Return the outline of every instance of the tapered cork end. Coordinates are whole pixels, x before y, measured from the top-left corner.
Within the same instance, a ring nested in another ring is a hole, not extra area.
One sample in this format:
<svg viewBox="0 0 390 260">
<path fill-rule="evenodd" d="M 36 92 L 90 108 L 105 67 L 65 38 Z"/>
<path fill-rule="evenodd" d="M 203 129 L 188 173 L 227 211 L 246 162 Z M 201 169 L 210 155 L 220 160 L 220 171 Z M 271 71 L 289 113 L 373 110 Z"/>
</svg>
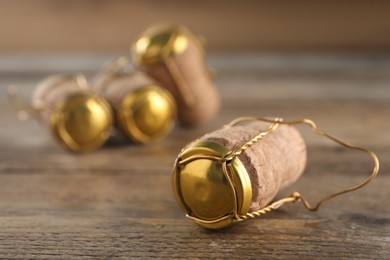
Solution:
<svg viewBox="0 0 390 260">
<path fill-rule="evenodd" d="M 185 27 L 173 25 L 159 25 L 154 28 L 148 28 L 136 43 L 133 52 L 133 56 L 139 66 L 171 93 L 174 97 L 178 105 L 178 120 L 182 125 L 192 127 L 197 126 L 209 121 L 216 116 L 220 107 L 220 99 L 212 80 L 209 70 L 205 64 L 204 51 L 198 39 Z M 147 48 L 158 39 L 170 39 L 160 43 L 159 52 L 154 48 Z"/>
</svg>

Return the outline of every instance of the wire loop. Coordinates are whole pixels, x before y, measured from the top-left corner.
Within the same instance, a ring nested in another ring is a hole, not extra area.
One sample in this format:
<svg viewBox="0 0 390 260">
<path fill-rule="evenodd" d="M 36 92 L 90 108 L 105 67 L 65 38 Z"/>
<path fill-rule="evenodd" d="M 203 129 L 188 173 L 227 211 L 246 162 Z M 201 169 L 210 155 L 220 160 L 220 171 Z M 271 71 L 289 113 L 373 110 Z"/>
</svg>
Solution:
<svg viewBox="0 0 390 260">
<path fill-rule="evenodd" d="M 19 120 L 24 121 L 30 118 L 36 117 L 37 111 L 41 110 L 39 109 L 41 108 L 35 108 L 31 106 L 27 100 L 22 97 L 19 90 L 17 86 L 13 85 L 12 85 L 8 87 L 7 92 L 7 97 L 8 101 L 12 107 L 16 112 Z"/>
<path fill-rule="evenodd" d="M 7 89 L 7 98 L 9 103 L 16 112 L 19 120 L 24 121 L 30 118 L 35 118 L 35 119 L 39 118 L 39 113 L 47 108 L 47 106 L 41 102 L 38 104 L 33 105 L 20 94 L 19 88 L 15 85 L 10 85 Z M 60 76 L 60 80 L 57 81 L 54 86 L 60 85 L 70 81 L 74 81 L 77 86 L 82 90 L 88 90 L 89 86 L 86 77 L 82 74 L 70 75 L 72 76 L 62 75 Z"/>
<path fill-rule="evenodd" d="M 369 177 L 359 184 L 345 189 L 341 191 L 331 194 L 323 198 L 313 206 L 309 202 L 308 200 L 299 193 L 295 192 L 288 197 L 279 200 L 259 210 L 247 213 L 247 214 L 239 217 L 244 220 L 258 216 L 277 208 L 287 203 L 299 201 L 303 204 L 306 209 L 310 211 L 317 211 L 322 204 L 332 199 L 337 196 L 350 192 L 357 190 L 368 184 L 371 180 L 377 176 L 379 169 L 379 162 L 378 158 L 374 152 L 366 148 L 361 147 L 350 144 L 341 140 L 318 128 L 316 124 L 312 120 L 308 119 L 304 119 L 291 121 L 286 121 L 282 119 L 278 118 L 272 119 L 266 118 L 246 117 L 242 117 L 234 120 L 227 125 L 228 127 L 232 127 L 240 123 L 247 121 L 260 121 L 272 123 L 271 126 L 277 124 L 284 125 L 297 125 L 301 124 L 309 126 L 316 135 L 322 136 L 327 138 L 337 143 L 342 146 L 349 148 L 349 149 L 361 151 L 367 153 L 373 162 L 373 169 Z M 247 144 L 251 142 L 253 140 L 249 140 Z"/>
<path fill-rule="evenodd" d="M 304 119 L 291 121 L 287 121 L 280 118 L 267 118 L 245 117 L 241 117 L 232 121 L 222 128 L 230 128 L 244 122 L 255 121 L 267 122 L 271 124 L 268 127 L 234 150 L 221 157 L 209 155 L 194 155 L 184 159 L 179 156 L 177 165 L 182 166 L 192 161 L 200 159 L 207 159 L 221 162 L 224 176 L 226 178 L 235 198 L 234 208 L 232 213 L 215 220 L 211 221 L 204 220 L 190 215 L 189 211 L 187 217 L 200 223 L 208 224 L 217 222 L 229 217 L 232 217 L 234 222 L 239 222 L 258 217 L 282 206 L 287 203 L 293 203 L 299 201 L 303 204 L 306 209 L 310 211 L 317 211 L 321 205 L 337 196 L 359 189 L 368 184 L 371 180 L 377 176 L 379 169 L 379 160 L 375 153 L 368 149 L 350 144 L 339 139 L 318 128 L 316 124 L 311 119 Z M 325 137 L 335 142 L 340 145 L 353 150 L 357 150 L 368 154 L 373 162 L 373 169 L 369 177 L 359 184 L 331 194 L 323 198 L 313 206 L 309 202 L 307 199 L 298 192 L 294 192 L 289 196 L 276 201 L 261 209 L 249 212 L 243 215 L 238 214 L 238 199 L 235 186 L 227 169 L 227 163 L 231 162 L 234 158 L 275 130 L 281 125 L 298 125 L 301 124 L 309 126 L 316 135 Z"/>
</svg>

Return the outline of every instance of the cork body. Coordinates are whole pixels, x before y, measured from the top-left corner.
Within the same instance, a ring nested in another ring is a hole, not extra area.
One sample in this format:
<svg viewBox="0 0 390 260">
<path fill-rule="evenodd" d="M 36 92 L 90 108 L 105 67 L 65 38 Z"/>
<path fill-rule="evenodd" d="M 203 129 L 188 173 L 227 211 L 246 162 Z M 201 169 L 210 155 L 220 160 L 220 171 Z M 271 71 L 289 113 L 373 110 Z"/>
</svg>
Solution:
<svg viewBox="0 0 390 260">
<path fill-rule="evenodd" d="M 107 99 L 107 100 L 116 111 L 120 108 L 123 98 L 130 93 L 138 89 L 152 84 L 154 82 L 147 76 L 141 72 L 129 72 L 124 73 L 118 72 L 119 73 L 105 72 L 103 71 L 95 77 L 92 81 L 92 85 L 95 90 L 100 94 Z"/>
<path fill-rule="evenodd" d="M 270 133 L 262 139 L 261 139 L 238 156 L 245 167 L 249 175 L 252 187 L 252 201 L 250 207 L 250 211 L 259 209 L 265 206 L 274 198 L 278 191 L 296 181 L 303 172 L 306 164 L 306 147 L 305 143 L 297 129 L 292 126 L 286 125 L 280 125 L 275 131 Z M 258 122 L 253 122 L 246 125 L 237 126 L 227 129 L 222 129 L 208 134 L 201 138 L 202 141 L 207 141 L 219 144 L 230 150 L 234 150 L 268 127 L 270 123 Z"/>
<path fill-rule="evenodd" d="M 159 86 L 142 72 L 116 72 L 104 71 L 96 77 L 93 84 L 96 90 L 109 101 L 115 112 L 115 126 L 136 143 L 149 143 L 160 139 L 167 135 L 173 127 L 176 115 L 176 107 L 173 98 L 169 92 Z"/>
<path fill-rule="evenodd" d="M 181 53 L 171 55 L 161 62 L 150 64 L 143 64 L 143 69 L 171 93 L 174 97 L 178 105 L 178 119 L 181 124 L 187 126 L 196 126 L 211 120 L 218 112 L 220 105 L 220 101 L 219 96 L 213 84 L 209 71 L 206 66 L 204 58 L 204 51 L 199 43 L 195 43 L 194 36 L 188 32 L 187 42 L 187 46 Z"/>
<path fill-rule="evenodd" d="M 79 84 L 78 83 L 75 77 L 70 77 L 62 75 L 54 75 L 46 78 L 40 82 L 34 90 L 32 94 L 32 98 L 31 103 L 34 109 L 38 111 L 37 115 L 40 122 L 46 126 L 50 127 L 51 113 L 58 102 L 63 99 L 72 94 L 81 92 L 87 89 L 87 87 Z"/>
</svg>

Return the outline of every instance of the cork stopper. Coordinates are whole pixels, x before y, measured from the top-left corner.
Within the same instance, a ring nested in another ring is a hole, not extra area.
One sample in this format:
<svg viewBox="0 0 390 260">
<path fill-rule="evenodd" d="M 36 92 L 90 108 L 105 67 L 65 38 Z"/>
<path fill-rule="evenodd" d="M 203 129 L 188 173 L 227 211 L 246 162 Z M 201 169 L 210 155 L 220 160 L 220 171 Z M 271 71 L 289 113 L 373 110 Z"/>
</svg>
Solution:
<svg viewBox="0 0 390 260">
<path fill-rule="evenodd" d="M 220 106 L 220 98 L 214 86 L 208 69 L 205 63 L 204 50 L 197 37 L 190 32 L 186 27 L 167 24 L 159 24 L 146 30 L 135 43 L 132 49 L 132 52 L 135 62 L 174 96 L 178 106 L 178 121 L 185 126 L 197 126 L 210 120 L 217 114 Z"/>
<path fill-rule="evenodd" d="M 103 71 L 95 77 L 92 84 L 97 91 L 108 100 L 115 112 L 116 116 L 116 126 L 127 136 L 133 141 L 137 143 L 147 143 L 161 139 L 169 133 L 173 126 L 176 116 L 176 106 L 173 98 L 169 92 L 161 87 L 157 84 L 143 72 L 135 71 L 128 72 L 122 71 L 112 72 L 114 71 Z"/>
<path fill-rule="evenodd" d="M 51 115 L 53 111 L 55 106 L 63 99 L 72 94 L 79 93 L 87 90 L 88 88 L 85 81 L 83 81 L 83 78 L 77 78 L 77 76 L 57 75 L 53 75 L 47 77 L 37 84 L 32 94 L 31 101 L 32 107 L 38 111 L 37 115 L 40 122 L 45 125 L 49 127 L 51 126 Z"/>
<path fill-rule="evenodd" d="M 248 173 L 252 187 L 252 201 L 250 207 L 250 211 L 259 209 L 267 205 L 275 196 L 280 190 L 295 182 L 300 177 L 304 170 L 306 163 L 306 146 L 304 141 L 298 130 L 294 127 L 289 125 L 280 125 L 276 130 L 247 149 L 238 157 L 245 167 Z M 233 150 L 250 139 L 254 136 L 268 127 L 270 123 L 260 122 L 253 122 L 246 125 L 233 127 L 228 129 L 222 129 L 208 134 L 201 138 L 202 141 L 214 142 L 223 146 L 229 150 Z"/>
<path fill-rule="evenodd" d="M 253 122 L 243 125 L 237 125 L 212 132 L 189 144 L 182 150 L 177 159 L 173 173 L 173 187 L 175 196 L 178 203 L 191 219 L 204 227 L 213 229 L 222 228 L 233 224 L 236 220 L 250 212 L 266 207 L 280 190 L 297 180 L 303 172 L 306 162 L 306 148 L 305 143 L 298 131 L 292 126 L 280 124 L 276 129 L 269 131 L 270 124 L 262 122 Z M 242 150 L 240 149 L 256 136 L 267 130 L 265 135 Z M 238 149 L 242 152 L 232 155 Z"/>
<path fill-rule="evenodd" d="M 33 93 L 31 102 L 33 109 L 36 113 L 37 119 L 45 126 L 46 126 L 57 140 L 64 148 L 74 152 L 83 152 L 95 150 L 104 144 L 107 139 L 109 138 L 113 121 L 111 108 L 106 100 L 90 90 L 84 76 L 71 76 L 55 75 L 47 78 L 39 83 Z"/>
</svg>

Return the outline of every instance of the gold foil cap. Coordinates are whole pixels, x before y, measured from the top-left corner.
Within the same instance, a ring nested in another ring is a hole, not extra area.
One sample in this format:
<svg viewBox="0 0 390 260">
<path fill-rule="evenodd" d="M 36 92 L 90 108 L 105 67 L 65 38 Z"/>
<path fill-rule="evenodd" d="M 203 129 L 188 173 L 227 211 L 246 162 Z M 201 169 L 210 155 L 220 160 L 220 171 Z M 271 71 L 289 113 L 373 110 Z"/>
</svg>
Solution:
<svg viewBox="0 0 390 260">
<path fill-rule="evenodd" d="M 244 166 L 237 156 L 225 162 L 223 159 L 230 151 L 221 145 L 211 142 L 207 142 L 197 141 L 183 149 L 175 163 L 173 175 L 173 188 L 176 200 L 187 216 L 201 226 L 212 229 L 219 229 L 233 224 L 236 220 L 235 216 L 246 214 L 248 212 L 252 198 L 252 189 L 249 176 Z"/>
<path fill-rule="evenodd" d="M 92 93 L 76 93 L 66 97 L 66 98 L 57 103 L 51 115 L 51 129 L 54 134 L 62 145 L 67 149 L 76 152 L 84 152 L 94 150 L 102 146 L 109 137 L 113 121 L 112 111 L 107 101 L 104 99 Z"/>
<path fill-rule="evenodd" d="M 168 134 L 173 127 L 176 114 L 176 105 L 173 98 L 169 92 L 155 85 L 149 85 L 136 90 L 124 97 L 118 110 L 118 124 L 122 131 L 128 135 L 134 142 L 141 143 L 148 143 L 160 139 Z"/>
<path fill-rule="evenodd" d="M 153 26 L 144 31 L 132 47 L 131 50 L 134 60 L 139 64 L 153 64 L 162 62 L 165 57 L 174 56 L 179 54 L 183 52 L 187 48 L 189 39 L 191 36 L 190 32 L 184 27 L 176 25 L 170 24 L 160 24 Z"/>
</svg>

